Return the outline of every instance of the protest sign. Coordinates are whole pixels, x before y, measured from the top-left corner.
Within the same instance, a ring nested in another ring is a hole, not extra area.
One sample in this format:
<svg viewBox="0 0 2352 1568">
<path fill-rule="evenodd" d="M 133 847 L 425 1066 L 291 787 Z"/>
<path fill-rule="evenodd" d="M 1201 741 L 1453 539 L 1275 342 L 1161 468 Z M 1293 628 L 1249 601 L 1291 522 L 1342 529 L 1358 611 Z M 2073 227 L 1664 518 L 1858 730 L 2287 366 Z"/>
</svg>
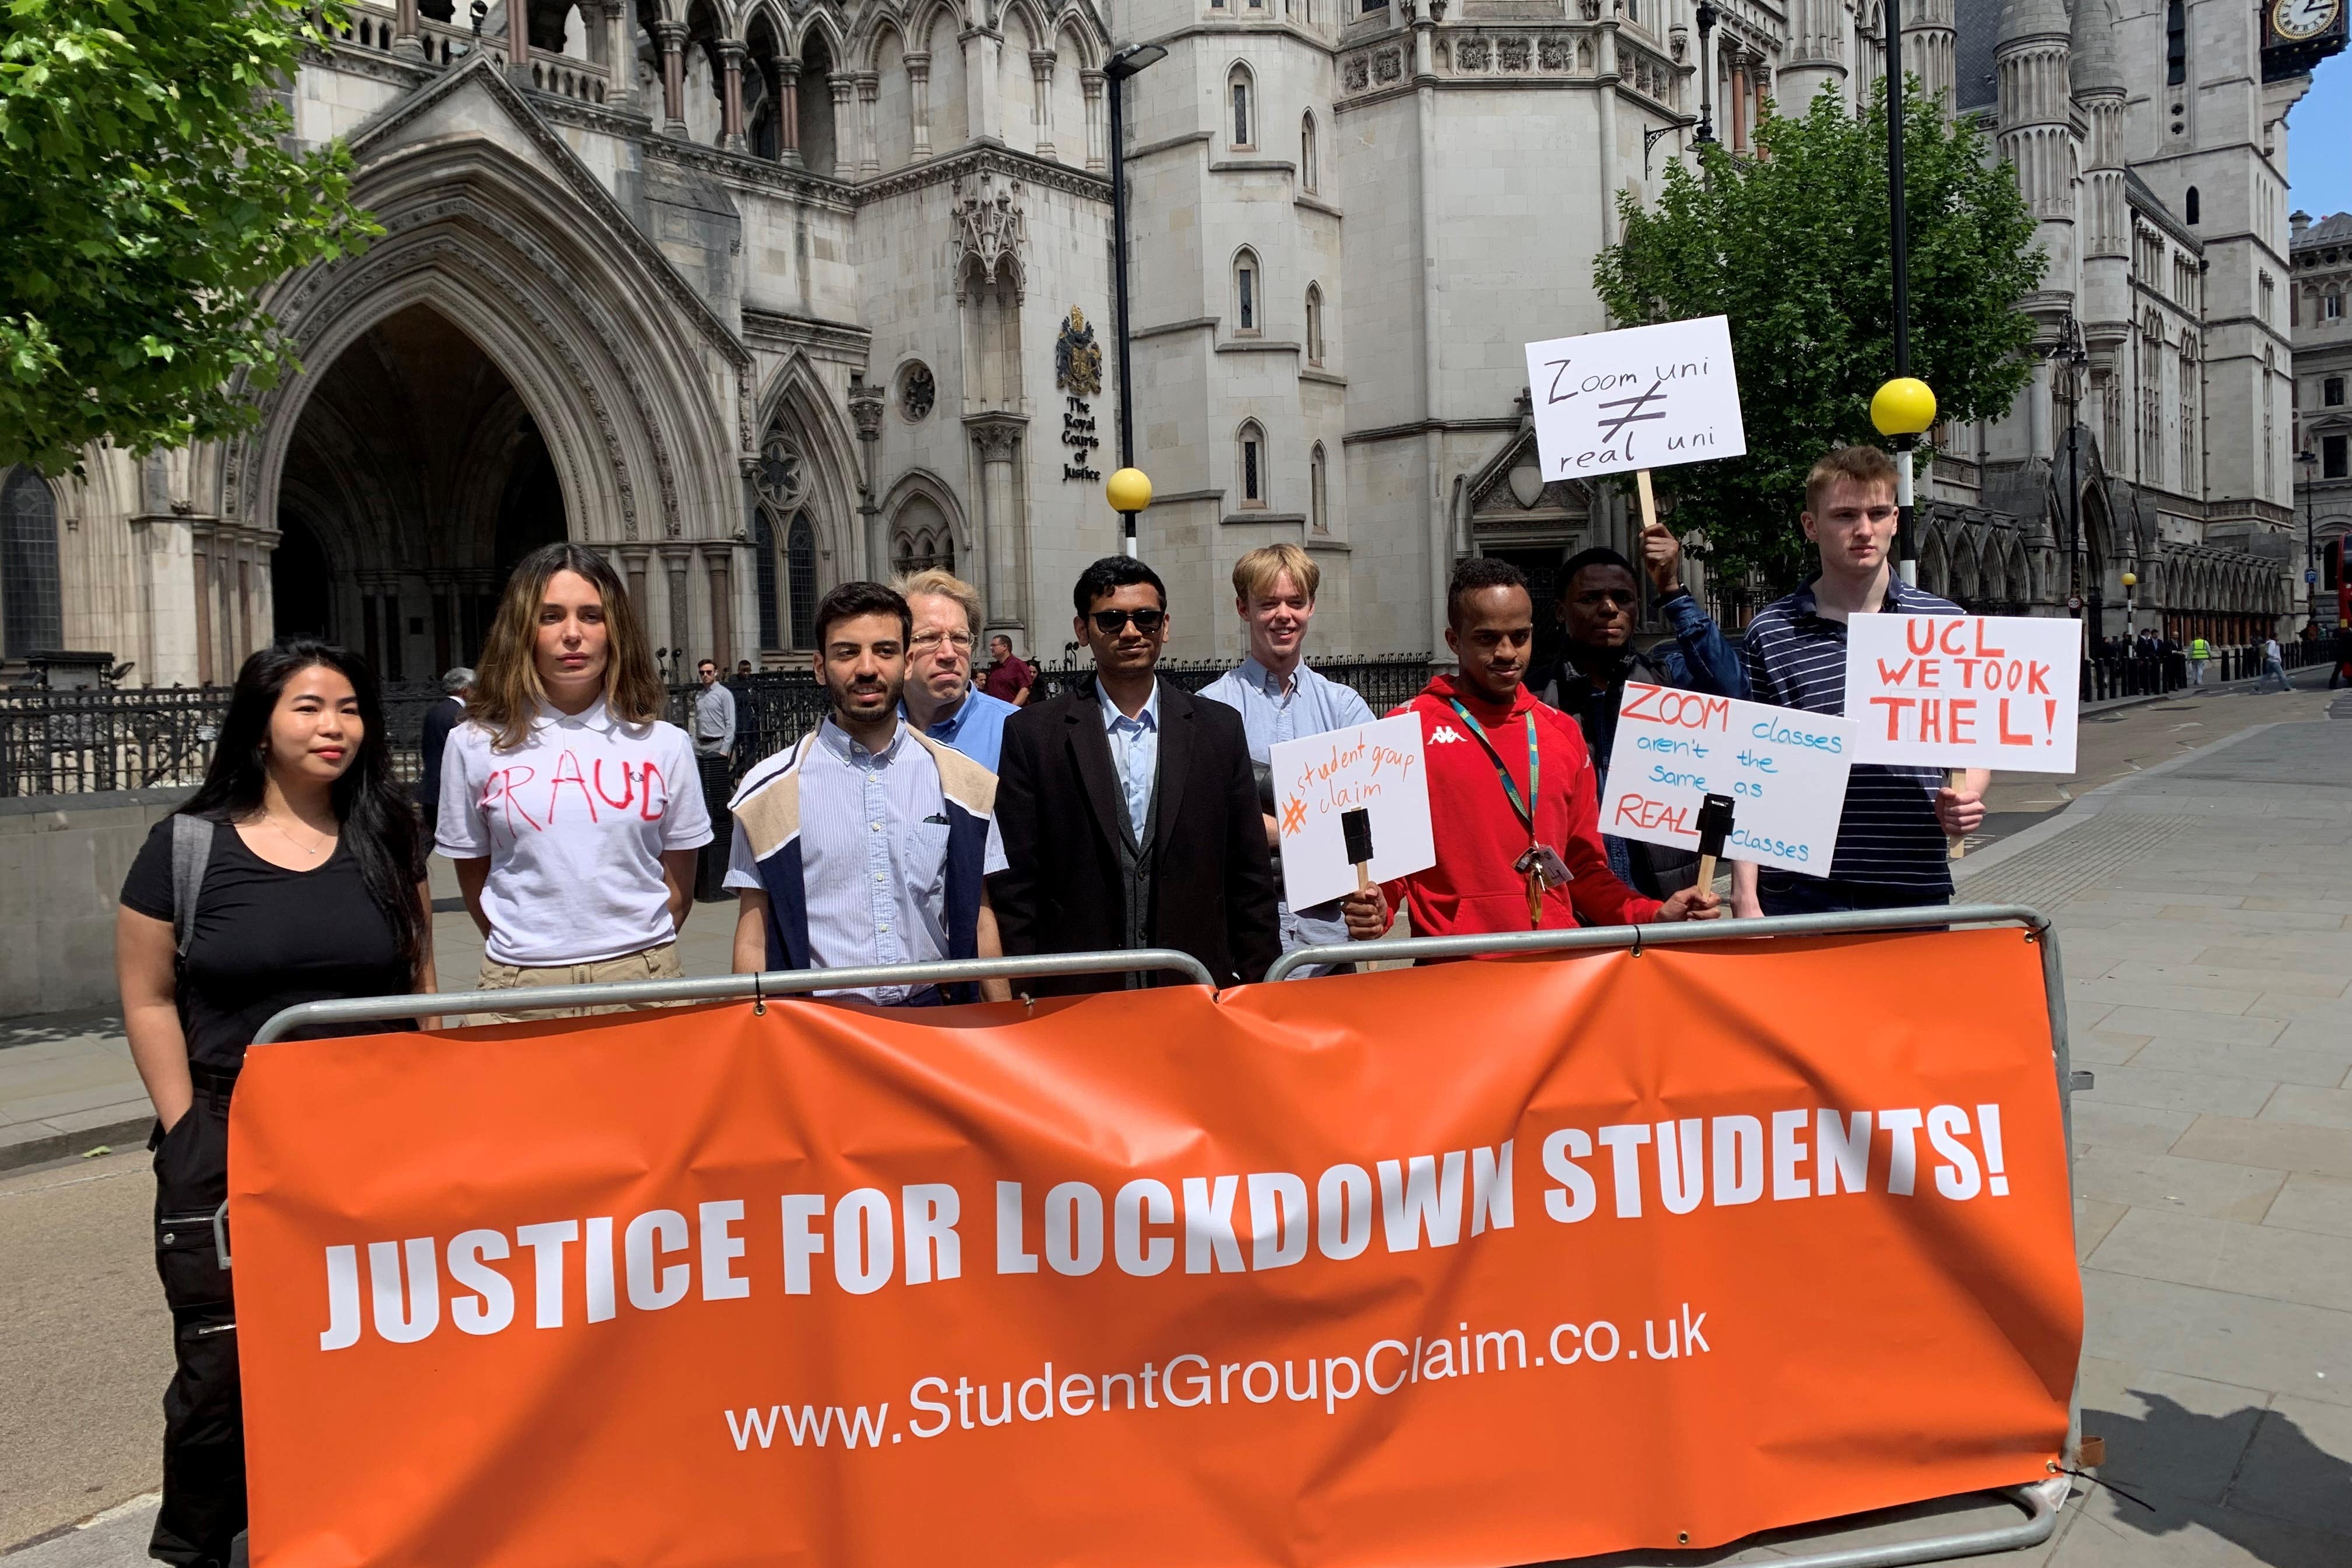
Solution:
<svg viewBox="0 0 2352 1568">
<path fill-rule="evenodd" d="M 1727 317 L 1717 316 L 1533 342 L 1525 350 L 1542 473 L 1547 480 L 1622 473 L 1744 455 L 1745 440 Z"/>
<path fill-rule="evenodd" d="M 1743 942 L 1524 963 L 1462 963 L 1235 989 L 1183 986 L 1000 1006 L 906 1010 L 791 1000 L 464 1032 L 257 1046 L 238 1084 L 228 1158 L 255 1562 L 263 1568 L 572 1568 L 582 1563 L 893 1568 L 950 1557 L 984 1568 L 1211 1568 L 1542 1562 L 1634 1548 L 1712 1547 L 1759 1530 L 2044 1478 L 2063 1446 L 2083 1320 L 2040 947 L 2017 929 Z M 1868 1008 L 1820 1005 L 1861 988 Z"/>
<path fill-rule="evenodd" d="M 1820 877 L 1829 876 L 1859 727 L 1851 721 L 1723 697 L 1628 681 L 1624 688 L 1600 814 L 1600 830 L 1608 835 L 1692 850 L 1702 849 L 1700 810 L 1708 795 L 1729 796 L 1734 804 L 1734 820 L 1722 851 L 1727 858 Z"/>
<path fill-rule="evenodd" d="M 1272 746 L 1269 756 L 1275 789 L 1285 900 L 1293 908 L 1309 907 L 1358 890 L 1358 879 L 1349 854 L 1342 818 L 1355 807 L 1368 811 L 1374 851 L 1370 861 L 1373 881 L 1390 881 L 1426 869 L 1435 863 L 1421 719 L 1406 714 Z"/>
<path fill-rule="evenodd" d="M 1862 725 L 1853 759 L 1860 763 L 2013 772 L 2072 773 L 2075 766 L 2082 623 L 2063 617 L 2004 617 L 1861 614 L 1849 619 L 1844 712 Z"/>
</svg>

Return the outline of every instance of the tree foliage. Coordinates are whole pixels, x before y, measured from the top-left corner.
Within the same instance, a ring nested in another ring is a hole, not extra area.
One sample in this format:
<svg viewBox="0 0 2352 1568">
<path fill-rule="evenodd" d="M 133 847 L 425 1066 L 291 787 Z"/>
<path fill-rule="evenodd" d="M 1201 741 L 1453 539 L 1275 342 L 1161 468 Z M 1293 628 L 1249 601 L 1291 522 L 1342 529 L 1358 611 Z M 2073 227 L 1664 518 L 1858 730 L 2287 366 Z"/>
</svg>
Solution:
<svg viewBox="0 0 2352 1568">
<path fill-rule="evenodd" d="M 255 420 L 248 395 L 299 366 L 254 300 L 257 290 L 288 271 L 357 249 L 378 229 L 349 202 L 350 155 L 340 144 L 303 153 L 282 143 L 293 122 L 282 95 L 304 46 L 322 41 L 337 13 L 296 0 L 0 0 L 0 467 L 26 461 L 53 472 L 76 468 L 82 447 L 105 437 L 135 452 L 223 436 Z"/>
<path fill-rule="evenodd" d="M 1704 552 L 1720 578 L 1738 584 L 1754 573 L 1777 588 L 1801 578 L 1806 552 L 1797 521 L 1804 474 L 1822 452 L 1838 444 L 1879 440 L 1867 416 L 1870 395 L 1893 373 L 1891 247 L 1889 242 L 1884 84 L 1856 112 L 1826 87 L 1801 118 L 1766 117 L 1755 131 L 1759 156 L 1739 158 L 1715 142 L 1701 147 L 1698 169 L 1674 163 L 1654 211 L 1621 197 L 1621 243 L 1602 249 L 1593 264 L 1596 289 L 1614 320 L 1626 325 L 1726 314 L 1738 369 L 1748 452 L 1744 458 L 1671 468 L 1657 477 L 1676 496 L 1680 525 L 1704 530 Z M 2017 304 L 2042 279 L 2045 258 L 2032 243 L 2034 222 L 2007 166 L 1989 159 L 1981 132 L 1966 121 L 1952 126 L 1914 79 L 1906 93 L 1905 151 L 1912 373 L 1934 388 L 1944 419 L 1968 420 L 2000 415 L 2029 381 L 2032 324 Z"/>
</svg>

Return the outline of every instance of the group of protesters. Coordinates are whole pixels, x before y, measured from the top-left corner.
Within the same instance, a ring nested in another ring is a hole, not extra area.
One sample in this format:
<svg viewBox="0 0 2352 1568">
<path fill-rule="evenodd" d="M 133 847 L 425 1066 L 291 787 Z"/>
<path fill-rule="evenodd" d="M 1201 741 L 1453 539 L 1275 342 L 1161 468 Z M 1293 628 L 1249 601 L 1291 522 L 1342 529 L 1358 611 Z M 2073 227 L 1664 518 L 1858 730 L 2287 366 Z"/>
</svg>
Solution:
<svg viewBox="0 0 2352 1568">
<path fill-rule="evenodd" d="M 117 954 L 130 1047 L 156 1109 L 157 1256 L 177 1340 L 155 1557 L 184 1565 L 224 1562 L 246 1521 L 234 1308 L 211 1223 L 226 1193 L 228 1107 L 247 1044 L 269 1016 L 299 1002 L 436 991 L 426 851 L 444 854 L 485 945 L 477 1000 L 452 1010 L 500 1020 L 566 1015 L 498 1006 L 500 994 L 555 985 L 680 977 L 677 938 L 694 907 L 698 860 L 723 830 L 736 971 L 876 969 L 842 992 L 888 1007 L 1007 997 L 1012 979 L 957 985 L 887 970 L 949 960 L 1175 948 L 1226 985 L 1258 979 L 1284 951 L 1315 944 L 1340 970 L 1347 942 L 1386 936 L 1402 912 L 1415 936 L 1711 919 L 1727 912 L 1689 855 L 1604 835 L 1597 816 L 1622 688 L 1630 679 L 1832 714 L 1843 710 L 1845 623 L 1853 613 L 1958 614 L 1893 574 L 1894 466 L 1874 447 L 1826 456 L 1810 476 L 1801 526 L 1821 554 L 1814 581 L 1759 613 L 1737 649 L 1682 584 L 1680 544 L 1664 529 L 1644 531 L 1639 566 L 1603 548 L 1568 560 L 1555 605 L 1567 649 L 1555 669 L 1531 669 L 1538 607 L 1519 570 L 1496 558 L 1464 559 L 1448 584 L 1446 639 L 1455 663 L 1397 711 L 1421 720 L 1436 860 L 1428 869 L 1306 908 L 1282 897 L 1271 748 L 1372 720 L 1360 695 L 1316 673 L 1306 658 L 1320 574 L 1297 544 L 1250 551 L 1232 574 L 1249 657 L 1197 694 L 1156 673 L 1173 627 L 1164 584 L 1141 560 L 1112 555 L 1087 566 L 1073 586 L 1074 630 L 1093 656 L 1091 677 L 1046 697 L 1000 636 L 992 666 L 1007 696 L 975 683 L 979 596 L 946 571 L 840 584 L 815 609 L 815 666 L 830 710 L 814 731 L 751 767 L 714 811 L 736 725 L 732 700 L 707 660 L 687 731 L 661 720 L 667 695 L 633 598 L 603 556 L 571 542 L 542 547 L 515 569 L 474 670 L 457 670 L 429 719 L 423 819 L 395 781 L 376 679 L 362 659 L 320 640 L 281 642 L 246 661 L 203 786 L 143 846 L 122 889 Z M 1827 879 L 1733 868 L 1729 912 L 1742 915 L 1939 903 L 1951 895 L 1945 841 L 1981 822 L 1981 774 L 1948 785 L 1936 770 L 1855 766 Z M 1145 985 L 1163 977 L 1139 972 L 1029 976 L 1032 995 Z M 1633 646 L 1644 575 L 1671 638 L 1645 650 Z"/>
</svg>

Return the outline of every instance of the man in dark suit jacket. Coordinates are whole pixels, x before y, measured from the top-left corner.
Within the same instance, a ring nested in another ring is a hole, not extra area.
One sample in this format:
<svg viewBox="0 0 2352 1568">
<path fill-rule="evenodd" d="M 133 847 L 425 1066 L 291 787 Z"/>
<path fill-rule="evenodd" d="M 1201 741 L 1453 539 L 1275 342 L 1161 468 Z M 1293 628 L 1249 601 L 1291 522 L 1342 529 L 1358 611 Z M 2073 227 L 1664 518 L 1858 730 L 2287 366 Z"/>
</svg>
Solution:
<svg viewBox="0 0 2352 1568">
<path fill-rule="evenodd" d="M 1094 652 L 1096 672 L 1075 689 L 1027 707 L 1006 721 L 994 811 L 1010 866 L 988 880 L 1006 955 L 1163 947 L 1196 955 L 1223 985 L 1258 980 L 1280 953 L 1275 880 L 1243 725 L 1232 708 L 1196 699 L 1155 675 L 1169 630 L 1164 584 L 1139 560 L 1117 555 L 1097 561 L 1082 574 L 1074 592 L 1076 633 Z M 1014 983 L 1033 994 L 1070 994 L 1173 982 L 1175 975 L 1102 975 Z"/>
<path fill-rule="evenodd" d="M 442 768 L 448 734 L 464 717 L 467 699 L 476 677 L 473 669 L 458 666 L 447 671 L 441 681 L 446 697 L 432 705 L 424 717 L 420 740 L 422 767 L 415 795 L 429 835 L 437 822 Z"/>
</svg>

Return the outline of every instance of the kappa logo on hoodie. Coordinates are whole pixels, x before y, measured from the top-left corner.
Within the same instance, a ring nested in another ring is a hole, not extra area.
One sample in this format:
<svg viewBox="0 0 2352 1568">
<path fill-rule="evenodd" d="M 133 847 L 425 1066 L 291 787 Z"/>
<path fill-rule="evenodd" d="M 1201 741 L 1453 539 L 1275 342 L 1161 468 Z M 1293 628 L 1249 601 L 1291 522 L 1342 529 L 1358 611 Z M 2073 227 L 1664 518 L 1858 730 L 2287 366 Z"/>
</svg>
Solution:
<svg viewBox="0 0 2352 1568">
<path fill-rule="evenodd" d="M 1450 725 L 1441 724 L 1432 734 L 1431 739 L 1433 743 L 1459 742 L 1467 739 Z"/>
</svg>

